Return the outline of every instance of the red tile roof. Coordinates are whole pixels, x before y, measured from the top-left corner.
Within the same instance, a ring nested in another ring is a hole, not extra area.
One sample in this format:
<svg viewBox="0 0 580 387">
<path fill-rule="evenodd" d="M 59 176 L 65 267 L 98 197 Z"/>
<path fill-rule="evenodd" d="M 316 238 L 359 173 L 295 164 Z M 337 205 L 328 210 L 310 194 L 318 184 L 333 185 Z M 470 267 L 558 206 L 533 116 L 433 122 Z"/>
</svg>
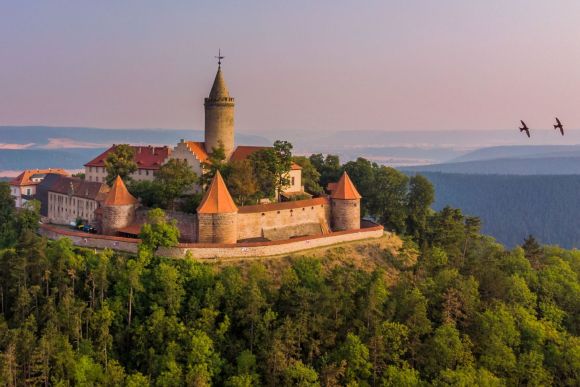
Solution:
<svg viewBox="0 0 580 387">
<path fill-rule="evenodd" d="M 22 173 L 12 180 L 11 180 L 9 184 L 15 186 L 23 186 L 36 185 L 40 183 L 40 181 L 32 181 L 33 176 L 40 175 L 45 175 L 51 173 L 66 176 L 69 174 L 63 169 L 48 169 L 44 169 L 26 170 L 22 172 Z"/>
<path fill-rule="evenodd" d="M 130 194 L 120 176 L 117 176 L 115 180 L 104 201 L 104 205 L 109 206 L 116 206 L 136 204 L 139 202 L 135 197 Z"/>
<path fill-rule="evenodd" d="M 210 214 L 221 213 L 233 213 L 239 211 L 231 196 L 219 171 L 216 171 L 216 174 L 196 211 L 199 213 L 206 213 Z"/>
<path fill-rule="evenodd" d="M 131 145 L 135 152 L 135 161 L 137 164 L 139 169 L 143 169 L 158 170 L 170 153 L 170 148 L 166 146 L 159 147 L 147 146 L 135 146 Z M 106 158 L 110 152 L 114 151 L 118 145 L 114 145 L 91 161 L 85 164 L 85 166 L 92 167 L 104 167 Z"/>
<path fill-rule="evenodd" d="M 360 199 L 361 196 L 354 185 L 346 172 L 344 172 L 336 185 L 336 188 L 332 191 L 331 196 L 332 199 L 338 199 L 347 200 Z"/>
<path fill-rule="evenodd" d="M 250 156 L 254 153 L 258 151 L 267 149 L 271 149 L 273 147 L 261 146 L 238 146 L 234 151 L 231 156 L 230 159 L 232 161 L 239 161 L 247 159 Z"/>
</svg>

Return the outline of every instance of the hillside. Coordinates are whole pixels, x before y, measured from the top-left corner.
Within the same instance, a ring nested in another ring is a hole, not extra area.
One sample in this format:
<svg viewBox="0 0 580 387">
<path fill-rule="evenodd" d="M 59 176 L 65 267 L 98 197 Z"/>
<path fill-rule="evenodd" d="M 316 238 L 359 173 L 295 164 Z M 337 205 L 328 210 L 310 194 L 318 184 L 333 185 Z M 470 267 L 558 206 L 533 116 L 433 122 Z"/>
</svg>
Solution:
<svg viewBox="0 0 580 387">
<path fill-rule="evenodd" d="M 138 255 L 73 247 L 68 238 L 51 241 L 36 236 L 37 216 L 30 210 L 14 211 L 6 185 L 0 185 L 0 287 L 3 297 L 0 306 L 0 380 L 4 385 L 169 386 L 345 386 L 454 386 L 552 385 L 575 386 L 580 375 L 580 319 L 580 257 L 577 252 L 541 246 L 531 239 L 522 247 L 509 251 L 466 225 L 461 215 L 443 216 L 444 224 L 437 221 L 420 249 L 414 242 L 393 237 L 374 241 L 350 243 L 277 258 L 201 263 L 194 258 L 170 259 L 156 255 L 155 245 L 167 239 L 167 228 L 151 228 L 151 238 L 143 240 Z"/>
<path fill-rule="evenodd" d="M 463 174 L 512 175 L 576 175 L 580 174 L 580 155 L 569 157 L 556 156 L 556 157 L 537 155 L 539 156 L 524 158 L 525 157 L 496 159 L 425 165 L 413 167 L 401 167 L 400 170 L 408 172 L 434 172 Z"/>
<path fill-rule="evenodd" d="M 580 176 L 512 176 L 456 174 L 421 172 L 434 184 L 436 193 L 434 208 L 438 210 L 448 205 L 462 209 L 464 213 L 477 216 L 482 219 L 484 233 L 492 236 L 502 243 L 511 247 L 521 243 L 527 235 L 532 234 L 543 243 L 560 245 L 567 248 L 580 247 L 580 201 L 577 196 L 580 191 Z"/>
</svg>

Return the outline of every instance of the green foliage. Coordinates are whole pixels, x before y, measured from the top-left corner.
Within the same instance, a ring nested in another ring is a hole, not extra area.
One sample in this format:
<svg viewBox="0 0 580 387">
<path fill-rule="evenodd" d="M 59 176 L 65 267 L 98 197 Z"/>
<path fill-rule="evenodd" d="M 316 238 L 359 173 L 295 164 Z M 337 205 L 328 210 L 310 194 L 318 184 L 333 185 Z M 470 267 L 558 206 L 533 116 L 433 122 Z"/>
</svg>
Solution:
<svg viewBox="0 0 580 387">
<path fill-rule="evenodd" d="M 125 144 L 121 144 L 116 146 L 114 150 L 108 154 L 105 160 L 105 169 L 107 173 L 106 179 L 107 185 L 111 186 L 118 175 L 121 177 L 126 184 L 131 181 L 130 175 L 138 169 L 136 162 L 134 161 L 135 151 L 130 145 Z"/>
<path fill-rule="evenodd" d="M 33 207 L 16 212 L 11 201 L 0 195 L 0 214 L 11 214 L 14 236 L 0 252 L 0 385 L 159 386 L 355 385 L 362 386 L 434 386 L 577 385 L 580 377 L 580 252 L 538 245 L 529 238 L 522 248 L 507 250 L 493 240 L 479 234 L 479 222 L 451 208 L 427 215 L 421 243 L 408 239 L 396 258 L 396 268 L 389 262 L 390 252 L 368 249 L 369 260 L 356 261 L 338 249 L 317 258 L 290 258 L 264 263 L 256 261 L 218 265 L 197 262 L 190 258 L 175 260 L 156 256 L 157 248 L 176 244 L 178 232 L 159 209 L 150 211 L 138 255 L 76 248 L 68 238 L 49 242 L 34 233 L 38 217 Z M 360 161 L 355 168 L 365 169 L 369 165 Z"/>
<path fill-rule="evenodd" d="M 294 156 L 293 159 L 294 162 L 302 167 L 301 174 L 302 172 L 302 183 L 306 192 L 313 194 L 320 194 L 324 192 L 323 188 L 319 183 L 321 176 L 321 174 L 313 164 L 311 160 L 304 156 Z"/>
<path fill-rule="evenodd" d="M 175 222 L 168 222 L 162 209 L 151 209 L 147 215 L 147 222 L 142 227 L 141 232 L 139 235 L 141 242 L 139 247 L 144 250 L 155 253 L 159 247 L 169 247 L 177 245 L 179 237 L 179 230 L 175 224 Z"/>
</svg>

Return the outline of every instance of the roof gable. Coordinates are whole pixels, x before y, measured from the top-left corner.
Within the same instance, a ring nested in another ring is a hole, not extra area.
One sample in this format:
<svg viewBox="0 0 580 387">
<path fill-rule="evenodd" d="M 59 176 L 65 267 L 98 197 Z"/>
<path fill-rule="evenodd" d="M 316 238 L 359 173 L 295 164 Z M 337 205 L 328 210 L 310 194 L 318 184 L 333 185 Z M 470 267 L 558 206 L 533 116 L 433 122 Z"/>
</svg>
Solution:
<svg viewBox="0 0 580 387">
<path fill-rule="evenodd" d="M 238 211 L 238 209 L 231 196 L 219 171 L 216 171 L 216 174 L 213 179 L 200 204 L 197 209 L 197 213 L 206 213 L 210 214 L 217 213 L 234 213 Z"/>
<path fill-rule="evenodd" d="M 331 197 L 333 199 L 339 199 L 346 200 L 361 199 L 362 196 L 359 193 L 346 172 L 344 172 L 340 179 L 336 184 L 335 188 L 332 192 Z"/>
</svg>

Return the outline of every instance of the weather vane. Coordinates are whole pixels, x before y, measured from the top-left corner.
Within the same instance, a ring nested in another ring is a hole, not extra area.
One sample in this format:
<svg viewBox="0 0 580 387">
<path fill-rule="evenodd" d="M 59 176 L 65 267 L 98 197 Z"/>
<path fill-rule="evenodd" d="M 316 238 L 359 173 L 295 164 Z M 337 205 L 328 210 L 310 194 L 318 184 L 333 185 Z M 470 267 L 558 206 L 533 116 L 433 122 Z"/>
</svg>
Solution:
<svg viewBox="0 0 580 387">
<path fill-rule="evenodd" d="M 218 49 L 218 56 L 214 57 L 218 59 L 218 66 L 222 67 L 221 66 L 221 60 L 225 58 L 225 57 L 221 55 L 221 49 Z"/>
</svg>

